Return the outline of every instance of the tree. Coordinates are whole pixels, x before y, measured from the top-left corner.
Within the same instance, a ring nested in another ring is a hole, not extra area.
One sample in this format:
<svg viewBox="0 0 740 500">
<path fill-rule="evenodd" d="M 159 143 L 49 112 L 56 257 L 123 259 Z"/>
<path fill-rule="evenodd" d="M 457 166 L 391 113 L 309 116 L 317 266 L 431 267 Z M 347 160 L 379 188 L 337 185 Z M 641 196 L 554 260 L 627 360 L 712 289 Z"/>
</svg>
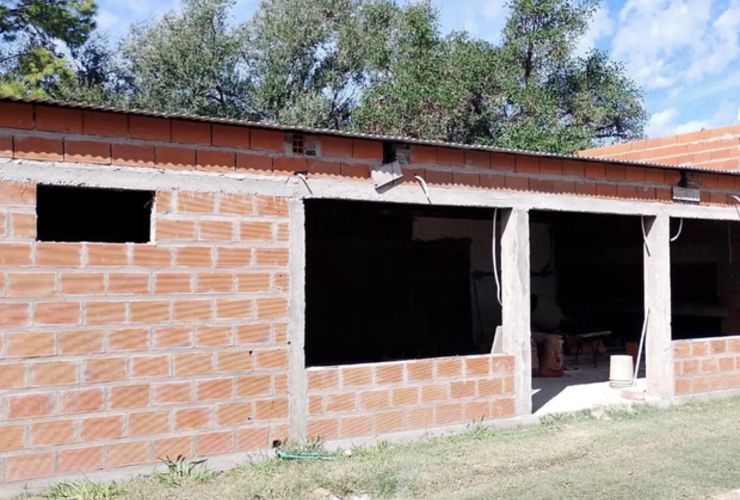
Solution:
<svg viewBox="0 0 740 500">
<path fill-rule="evenodd" d="M 4 44 L 0 48 L 0 93 L 19 96 L 29 94 L 43 97 L 47 95 L 47 89 L 62 80 L 73 76 L 74 72 L 69 65 L 69 55 L 73 58 L 88 39 L 95 27 L 94 17 L 97 11 L 97 6 L 94 0 L 0 0 L 0 38 Z"/>
</svg>

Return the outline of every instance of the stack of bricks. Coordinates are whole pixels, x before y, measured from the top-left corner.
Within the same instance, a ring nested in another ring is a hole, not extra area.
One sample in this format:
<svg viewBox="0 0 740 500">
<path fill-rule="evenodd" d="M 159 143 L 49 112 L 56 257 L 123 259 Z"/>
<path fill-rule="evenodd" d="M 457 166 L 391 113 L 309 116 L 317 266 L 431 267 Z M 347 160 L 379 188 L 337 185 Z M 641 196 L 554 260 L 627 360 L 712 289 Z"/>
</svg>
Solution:
<svg viewBox="0 0 740 500">
<path fill-rule="evenodd" d="M 285 439 L 288 433 L 287 326 L 288 292 L 288 206 L 285 198 L 184 192 L 156 192 L 152 244 L 51 243 L 35 241 L 35 185 L 0 183 L 0 412 L 0 481 L 9 482 L 105 468 L 154 463 L 165 456 L 202 456 L 268 448 L 274 439 Z"/>
<path fill-rule="evenodd" d="M 331 367 L 308 368 L 309 416 L 309 436 L 313 438 L 331 439 L 381 435 L 396 432 L 448 426 L 481 420 L 514 417 L 514 357 L 505 355 L 482 355 L 476 356 L 431 359 Z"/>
<path fill-rule="evenodd" d="M 690 165 L 695 167 L 736 172 L 740 169 L 740 126 L 735 125 L 670 136 L 632 142 L 581 151 L 579 156 L 618 160 L 641 161 L 669 165 Z"/>
<path fill-rule="evenodd" d="M 306 172 L 308 176 L 370 182 L 370 169 L 383 162 L 383 140 L 324 135 L 314 138 L 318 144 L 316 158 L 293 153 L 284 131 L 233 124 L 68 108 L 0 100 L 0 157 L 22 160 L 49 161 L 225 173 L 241 173 L 265 175 L 290 175 Z M 424 145 L 410 145 L 410 164 L 403 166 L 406 183 L 416 183 L 414 176 L 419 175 L 430 185 L 437 187 L 469 188 L 563 194 L 620 199 L 672 202 L 672 188 L 681 180 L 678 169 L 619 164 L 574 158 L 565 160 L 551 157 Z M 740 188 L 740 177 L 732 175 L 704 174 L 702 181 L 701 204 L 735 204 L 729 195 Z"/>
<path fill-rule="evenodd" d="M 673 341 L 674 355 L 674 366 L 675 388 L 676 395 L 698 394 L 733 389 L 740 389 L 740 336 L 703 339 Z"/>
</svg>

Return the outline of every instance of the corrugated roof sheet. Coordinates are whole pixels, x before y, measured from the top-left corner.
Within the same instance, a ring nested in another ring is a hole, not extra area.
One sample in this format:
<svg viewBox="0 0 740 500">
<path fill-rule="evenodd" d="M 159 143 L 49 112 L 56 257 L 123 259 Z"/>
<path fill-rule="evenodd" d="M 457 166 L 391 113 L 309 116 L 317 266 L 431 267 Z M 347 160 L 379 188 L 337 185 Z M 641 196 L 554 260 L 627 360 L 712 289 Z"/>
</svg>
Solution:
<svg viewBox="0 0 740 500">
<path fill-rule="evenodd" d="M 704 168 L 687 165 L 681 166 L 626 160 L 609 159 L 587 156 L 568 155 L 519 149 L 457 143 L 412 138 L 400 136 L 391 136 L 342 131 L 333 129 L 292 126 L 266 122 L 257 122 L 224 118 L 218 118 L 179 113 L 167 113 L 136 109 L 128 109 L 106 106 L 85 104 L 32 97 L 13 97 L 0 94 L 0 101 L 20 102 L 56 106 L 67 108 L 97 111 L 153 117 L 173 118 L 212 123 L 229 124 L 300 133 L 393 142 L 470 150 L 475 150 L 509 154 L 515 154 L 568 160 L 593 161 L 602 163 L 670 169 L 689 170 L 720 173 L 740 176 L 740 172 Z"/>
</svg>

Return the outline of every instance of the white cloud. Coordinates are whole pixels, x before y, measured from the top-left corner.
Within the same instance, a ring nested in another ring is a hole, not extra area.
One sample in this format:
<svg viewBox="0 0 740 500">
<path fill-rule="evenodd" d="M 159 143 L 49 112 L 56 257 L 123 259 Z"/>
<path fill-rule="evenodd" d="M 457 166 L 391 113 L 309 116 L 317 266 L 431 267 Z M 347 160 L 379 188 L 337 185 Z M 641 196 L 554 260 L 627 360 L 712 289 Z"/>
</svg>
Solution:
<svg viewBox="0 0 740 500">
<path fill-rule="evenodd" d="M 592 19 L 587 32 L 577 45 L 576 53 L 581 56 L 586 54 L 594 48 L 599 41 L 608 37 L 614 33 L 614 24 L 607 7 L 603 4 L 595 13 Z"/>
<path fill-rule="evenodd" d="M 652 115 L 646 127 L 646 132 L 649 137 L 660 137 L 665 135 L 669 135 L 675 126 L 674 120 L 680 115 L 677 108 L 669 108 Z"/>
<path fill-rule="evenodd" d="M 679 109 L 674 107 L 668 108 L 660 112 L 653 114 L 647 125 L 646 130 L 649 137 L 659 137 L 696 131 L 707 128 L 713 128 L 732 124 L 738 122 L 738 102 L 728 101 L 722 101 L 711 116 L 697 117 L 682 121 Z"/>
<path fill-rule="evenodd" d="M 612 42 L 613 55 L 624 62 L 633 78 L 647 89 L 671 87 L 679 82 L 695 82 L 723 71 L 740 55 L 740 47 L 738 43 L 738 31 L 740 27 L 740 0 L 731 0 L 727 3 L 719 0 L 627 0 L 620 13 L 618 26 Z"/>
</svg>

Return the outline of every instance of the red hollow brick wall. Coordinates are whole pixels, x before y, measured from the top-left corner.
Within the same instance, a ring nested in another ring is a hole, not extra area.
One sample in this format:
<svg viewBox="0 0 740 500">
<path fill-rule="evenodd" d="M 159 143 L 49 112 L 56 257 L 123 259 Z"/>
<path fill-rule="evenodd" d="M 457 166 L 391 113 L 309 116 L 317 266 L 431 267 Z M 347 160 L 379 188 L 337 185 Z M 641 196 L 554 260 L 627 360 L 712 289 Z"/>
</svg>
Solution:
<svg viewBox="0 0 740 500">
<path fill-rule="evenodd" d="M 682 395 L 706 393 L 731 389 L 740 389 L 740 336 L 722 337 L 704 339 L 673 341 L 674 362 L 675 391 L 678 396 Z"/>
<path fill-rule="evenodd" d="M 286 439 L 288 412 L 287 349 L 288 267 L 288 212 L 285 198 L 167 191 L 156 192 L 153 244 L 36 243 L 35 185 L 0 183 L 0 445 L 0 481 L 8 482 L 154 462 L 166 456 L 201 456 L 268 448 L 273 439 Z"/>
<path fill-rule="evenodd" d="M 514 416 L 514 357 L 506 355 L 483 355 L 381 363 L 308 368 L 309 420 L 309 436 L 313 438 L 332 439 L 382 435 L 394 432 L 432 428 Z"/>
</svg>

